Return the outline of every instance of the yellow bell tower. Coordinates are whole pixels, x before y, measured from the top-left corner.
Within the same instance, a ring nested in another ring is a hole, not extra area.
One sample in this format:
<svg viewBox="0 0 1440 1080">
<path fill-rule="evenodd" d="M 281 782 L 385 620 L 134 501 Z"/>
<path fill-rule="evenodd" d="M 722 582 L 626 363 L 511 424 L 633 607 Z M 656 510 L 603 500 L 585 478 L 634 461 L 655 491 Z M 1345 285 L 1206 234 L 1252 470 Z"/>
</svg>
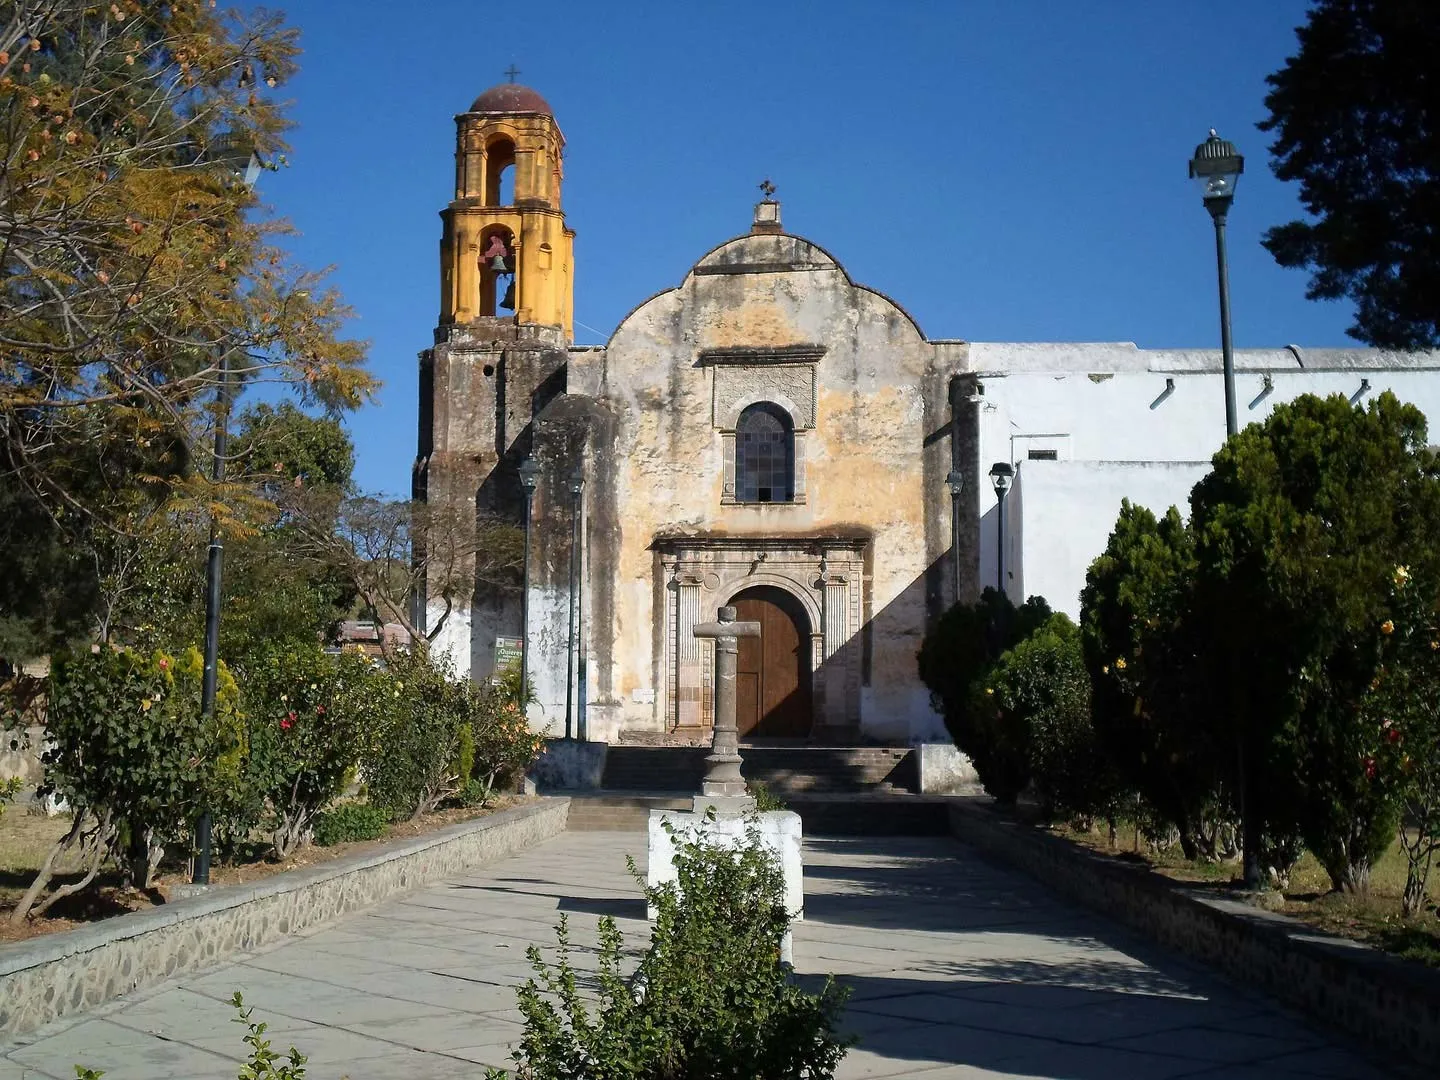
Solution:
<svg viewBox="0 0 1440 1080">
<path fill-rule="evenodd" d="M 573 231 L 566 226 L 561 203 L 563 137 L 548 103 L 536 91 L 511 81 L 482 92 L 467 112 L 457 116 L 455 198 L 442 213 L 441 325 L 467 324 L 479 319 L 513 317 L 515 323 L 561 327 L 566 341 L 573 341 Z"/>
</svg>

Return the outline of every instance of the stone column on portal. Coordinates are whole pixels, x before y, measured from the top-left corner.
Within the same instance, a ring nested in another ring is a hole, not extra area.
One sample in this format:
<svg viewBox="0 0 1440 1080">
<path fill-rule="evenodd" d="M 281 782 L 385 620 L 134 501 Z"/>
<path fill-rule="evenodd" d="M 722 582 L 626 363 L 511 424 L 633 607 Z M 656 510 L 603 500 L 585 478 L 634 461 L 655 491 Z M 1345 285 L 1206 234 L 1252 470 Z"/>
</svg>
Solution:
<svg viewBox="0 0 1440 1080">
<path fill-rule="evenodd" d="M 701 792 L 695 799 L 695 811 L 699 813 L 712 806 L 722 812 L 744 812 L 754 808 L 754 800 L 747 795 L 745 782 L 740 770 L 742 759 L 738 750 L 738 733 L 736 721 L 736 679 L 739 637 L 757 637 L 760 633 L 759 622 L 736 622 L 736 608 L 729 606 L 719 608 L 716 622 L 694 626 L 693 635 L 698 639 L 709 638 L 715 640 L 715 713 L 711 754 L 706 759 L 707 770 Z"/>
<path fill-rule="evenodd" d="M 683 566 L 677 566 L 674 574 L 676 613 L 676 694 L 675 720 L 678 727 L 688 729 L 700 728 L 704 721 L 702 705 L 703 693 L 703 644 L 693 633 L 700 620 L 702 578 Z"/>
</svg>

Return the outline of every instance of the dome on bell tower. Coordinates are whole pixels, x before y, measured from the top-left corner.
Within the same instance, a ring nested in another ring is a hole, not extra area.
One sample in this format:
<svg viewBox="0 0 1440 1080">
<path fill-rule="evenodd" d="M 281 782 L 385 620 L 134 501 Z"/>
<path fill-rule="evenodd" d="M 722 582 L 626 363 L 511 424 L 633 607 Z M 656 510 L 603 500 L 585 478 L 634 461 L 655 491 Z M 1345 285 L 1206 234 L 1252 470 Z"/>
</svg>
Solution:
<svg viewBox="0 0 1440 1080">
<path fill-rule="evenodd" d="M 472 113 L 505 114 L 540 114 L 553 116 L 553 111 L 544 98 L 532 88 L 513 82 L 505 82 L 492 87 L 477 97 L 468 110 Z"/>
</svg>

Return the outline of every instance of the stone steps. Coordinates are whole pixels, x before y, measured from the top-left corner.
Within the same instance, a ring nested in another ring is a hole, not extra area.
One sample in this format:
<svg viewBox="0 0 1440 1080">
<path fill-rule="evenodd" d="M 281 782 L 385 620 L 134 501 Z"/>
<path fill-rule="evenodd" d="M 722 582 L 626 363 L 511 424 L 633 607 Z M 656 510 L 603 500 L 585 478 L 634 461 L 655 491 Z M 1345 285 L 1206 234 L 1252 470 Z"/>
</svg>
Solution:
<svg viewBox="0 0 1440 1080">
<path fill-rule="evenodd" d="M 800 814 L 805 836 L 942 836 L 949 832 L 949 805 L 954 797 L 851 793 L 847 794 L 800 794 L 785 799 L 787 808 Z M 574 831 L 645 832 L 651 809 L 690 809 L 691 798 L 664 794 L 601 792 L 592 794 L 578 793 L 571 795 L 568 829 Z"/>
<path fill-rule="evenodd" d="M 911 748 L 867 747 L 742 746 L 742 771 L 747 780 L 759 781 L 778 794 L 816 792 L 908 791 L 918 788 L 917 764 Z M 607 791 L 698 792 L 708 748 L 613 745 L 608 749 L 602 787 Z"/>
</svg>

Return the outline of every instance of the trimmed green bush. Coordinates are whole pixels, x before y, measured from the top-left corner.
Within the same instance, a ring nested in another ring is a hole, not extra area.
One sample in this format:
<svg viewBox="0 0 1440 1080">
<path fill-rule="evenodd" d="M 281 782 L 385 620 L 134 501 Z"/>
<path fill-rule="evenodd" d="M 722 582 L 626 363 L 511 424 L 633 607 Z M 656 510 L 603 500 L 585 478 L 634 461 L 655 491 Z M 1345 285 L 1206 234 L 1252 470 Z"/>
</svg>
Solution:
<svg viewBox="0 0 1440 1080">
<path fill-rule="evenodd" d="M 383 808 L 363 803 L 342 803 L 322 812 L 315 817 L 313 829 L 314 842 L 320 846 L 331 846 L 342 843 L 376 839 L 385 835 L 389 825 L 389 815 Z"/>
<path fill-rule="evenodd" d="M 987 708 L 983 698 L 983 681 L 1002 654 L 1026 637 L 1052 613 L 1043 598 L 1031 597 L 1018 610 L 1006 595 L 987 587 L 975 603 L 953 605 L 926 634 L 918 655 L 919 675 L 930 691 L 935 709 L 941 712 L 953 740 L 961 751 L 974 758 L 978 723 L 988 723 Z"/>
<path fill-rule="evenodd" d="M 789 926 L 781 869 L 752 827 L 744 845 L 729 849 L 710 845 L 703 830 L 689 839 L 674 833 L 678 881 L 651 889 L 630 865 L 657 914 L 649 946 L 631 977 L 622 973 L 623 937 L 610 916 L 600 919 L 598 970 L 583 990 L 569 961 L 570 945 L 564 915 L 557 929 L 559 947 L 553 967 L 533 945 L 527 952 L 535 974 L 518 993 L 526 1029 L 514 1057 L 525 1080 L 732 1080 L 751 1077 L 829 1079 L 849 1045 L 836 1031 L 847 992 L 828 979 L 816 995 L 795 984 L 781 958 L 781 945 Z M 491 1080 L 508 1074 L 490 1069 Z"/>
</svg>

